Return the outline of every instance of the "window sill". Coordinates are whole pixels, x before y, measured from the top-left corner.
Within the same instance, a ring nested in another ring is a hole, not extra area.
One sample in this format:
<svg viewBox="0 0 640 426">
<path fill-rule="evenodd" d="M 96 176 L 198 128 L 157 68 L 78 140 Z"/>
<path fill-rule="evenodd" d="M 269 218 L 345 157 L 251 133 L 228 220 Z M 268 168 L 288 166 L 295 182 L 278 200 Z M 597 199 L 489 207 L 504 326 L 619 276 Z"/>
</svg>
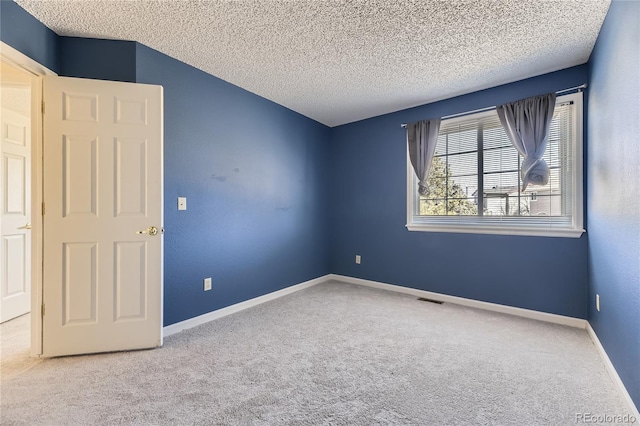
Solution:
<svg viewBox="0 0 640 426">
<path fill-rule="evenodd" d="M 583 229 L 561 229 L 539 228 L 515 227 L 476 226 L 478 225 L 471 226 L 431 224 L 407 224 L 406 227 L 409 231 L 432 232 L 453 233 L 489 234 L 496 235 L 529 236 L 557 237 L 570 238 L 578 238 L 586 231 Z"/>
</svg>

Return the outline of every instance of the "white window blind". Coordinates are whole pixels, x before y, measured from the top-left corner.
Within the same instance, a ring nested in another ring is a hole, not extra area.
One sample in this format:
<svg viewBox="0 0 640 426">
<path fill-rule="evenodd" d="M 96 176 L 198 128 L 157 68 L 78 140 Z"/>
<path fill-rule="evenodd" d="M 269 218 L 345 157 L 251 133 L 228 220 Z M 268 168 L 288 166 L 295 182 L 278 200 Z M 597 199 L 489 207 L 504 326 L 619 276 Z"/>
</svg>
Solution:
<svg viewBox="0 0 640 426">
<path fill-rule="evenodd" d="M 582 93 L 558 96 L 544 158 L 550 169 L 549 182 L 543 186 L 529 185 L 523 192 L 520 171 L 522 159 L 507 137 L 495 110 L 488 111 L 442 121 L 434 158 L 428 180 L 429 194 L 425 196 L 418 195 L 415 175 L 408 164 L 408 218 L 407 227 L 412 230 L 497 233 L 532 235 L 579 236 L 582 232 Z"/>
</svg>

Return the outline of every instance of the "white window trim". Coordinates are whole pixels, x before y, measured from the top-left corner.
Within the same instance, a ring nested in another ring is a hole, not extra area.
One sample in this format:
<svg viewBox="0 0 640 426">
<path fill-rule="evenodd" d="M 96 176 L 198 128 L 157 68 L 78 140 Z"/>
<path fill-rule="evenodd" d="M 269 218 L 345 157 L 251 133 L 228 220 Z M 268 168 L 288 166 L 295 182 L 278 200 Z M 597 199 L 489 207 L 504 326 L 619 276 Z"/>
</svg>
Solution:
<svg viewBox="0 0 640 426">
<path fill-rule="evenodd" d="M 459 233 L 528 236 L 560 237 L 579 238 L 585 231 L 583 227 L 583 143 L 583 96 L 582 92 L 557 97 L 557 103 L 561 103 L 573 101 L 575 108 L 574 121 L 575 143 L 573 143 L 574 175 L 572 191 L 574 195 L 572 208 L 573 214 L 571 227 L 554 228 L 547 226 L 529 226 L 517 224 L 494 224 L 482 223 L 482 219 L 475 216 L 469 216 L 461 217 L 457 216 L 445 217 L 439 216 L 431 218 L 423 217 L 414 217 L 414 211 L 417 192 L 414 182 L 414 173 L 407 150 L 407 188 L 406 206 L 407 218 L 406 226 L 409 231 Z M 450 123 L 462 120 L 468 120 L 471 115 L 481 115 L 487 113 L 476 113 L 446 120 Z"/>
</svg>

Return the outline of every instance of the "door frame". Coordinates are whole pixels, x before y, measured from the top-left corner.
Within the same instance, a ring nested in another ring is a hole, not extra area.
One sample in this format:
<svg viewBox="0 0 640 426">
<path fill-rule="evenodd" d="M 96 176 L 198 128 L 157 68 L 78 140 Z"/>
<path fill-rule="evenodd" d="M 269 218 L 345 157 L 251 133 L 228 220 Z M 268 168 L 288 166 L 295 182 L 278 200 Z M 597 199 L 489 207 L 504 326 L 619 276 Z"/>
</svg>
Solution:
<svg viewBox="0 0 640 426">
<path fill-rule="evenodd" d="M 31 334 L 30 339 L 31 343 L 30 352 L 32 356 L 40 356 L 43 352 L 42 344 L 43 340 L 42 314 L 43 302 L 43 212 L 43 114 L 43 76 L 57 76 L 57 74 L 4 42 L 0 41 L 0 57 L 5 61 L 33 75 L 31 90 L 31 208 L 32 215 L 31 220 L 32 225 L 31 234 Z"/>
</svg>

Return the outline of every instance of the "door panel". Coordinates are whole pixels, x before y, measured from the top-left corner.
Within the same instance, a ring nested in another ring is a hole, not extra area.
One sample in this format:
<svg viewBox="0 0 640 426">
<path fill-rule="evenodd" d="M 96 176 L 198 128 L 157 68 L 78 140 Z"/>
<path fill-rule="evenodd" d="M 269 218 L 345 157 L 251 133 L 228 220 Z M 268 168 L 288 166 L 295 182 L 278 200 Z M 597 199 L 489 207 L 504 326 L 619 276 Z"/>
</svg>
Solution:
<svg viewBox="0 0 640 426">
<path fill-rule="evenodd" d="M 43 352 L 45 356 L 52 356 L 147 348 L 162 345 L 162 234 L 152 235 L 140 232 L 151 226 L 162 227 L 162 88 L 158 86 L 58 77 L 46 77 L 44 83 L 46 113 L 44 117 L 44 188 L 46 212 L 44 218 L 44 289 Z"/>
<path fill-rule="evenodd" d="M 126 215 L 139 215 L 143 217 L 146 215 L 147 199 L 146 191 L 147 185 L 147 140 L 143 139 L 120 139 L 115 139 L 116 161 L 116 192 L 115 199 L 117 216 Z"/>
<path fill-rule="evenodd" d="M 97 298 L 97 242 L 84 242 L 82 243 L 63 243 L 63 290 L 62 299 L 64 316 L 62 325 L 79 324 L 92 324 L 96 322 Z"/>
<path fill-rule="evenodd" d="M 2 197 L 0 201 L 1 218 L 0 223 L 2 243 L 0 245 L 0 323 L 30 312 L 31 298 L 31 271 L 30 267 L 31 243 L 29 225 L 31 218 L 30 204 L 31 168 L 30 117 L 2 107 L 1 114 L 1 145 L 0 182 Z M 24 96 L 29 97 L 31 92 L 24 88 Z"/>
<path fill-rule="evenodd" d="M 3 153 L 5 170 L 5 181 L 7 185 L 4 192 L 5 196 L 4 208 L 4 214 L 10 214 L 25 215 L 26 211 L 25 203 L 26 199 L 25 189 L 26 157 Z"/>
<path fill-rule="evenodd" d="M 67 217 L 74 214 L 97 216 L 98 178 L 97 138 L 63 135 L 63 180 L 62 197 L 64 201 L 63 217 Z"/>
<path fill-rule="evenodd" d="M 17 296 L 27 291 L 26 274 L 26 269 L 24 263 L 26 243 L 26 239 L 24 234 L 8 235 L 3 236 L 3 255 L 5 256 L 3 264 L 3 269 L 6 279 L 4 280 L 5 286 L 3 289 L 3 297 L 6 298 Z"/>
<path fill-rule="evenodd" d="M 116 321 L 124 321 L 134 319 L 142 319 L 146 316 L 147 294 L 147 281 L 146 277 L 147 263 L 147 246 L 146 242 L 117 242 L 115 245 L 115 257 L 114 268 L 116 280 L 115 310 L 114 315 Z"/>
</svg>

